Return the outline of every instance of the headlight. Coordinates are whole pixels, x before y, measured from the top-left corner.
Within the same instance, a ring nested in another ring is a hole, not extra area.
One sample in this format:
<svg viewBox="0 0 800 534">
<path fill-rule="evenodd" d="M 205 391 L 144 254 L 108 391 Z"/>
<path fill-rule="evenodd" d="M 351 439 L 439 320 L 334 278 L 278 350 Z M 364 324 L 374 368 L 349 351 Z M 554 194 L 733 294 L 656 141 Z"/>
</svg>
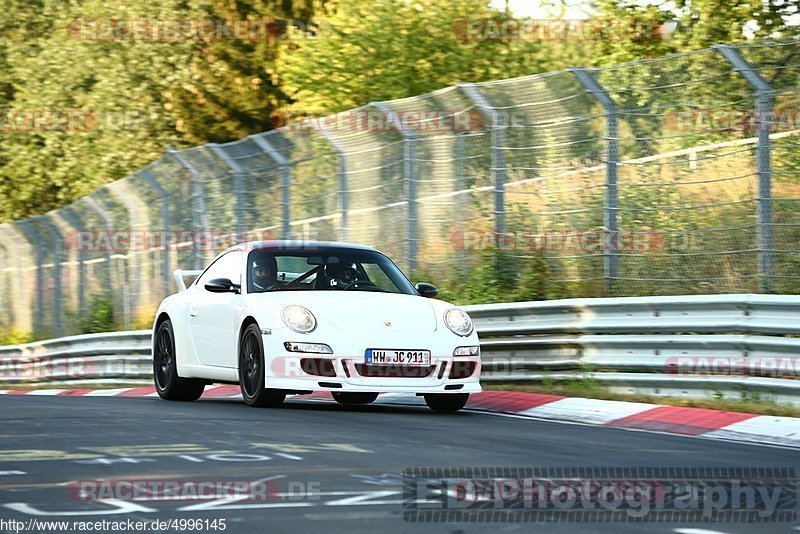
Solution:
<svg viewBox="0 0 800 534">
<path fill-rule="evenodd" d="M 332 354 L 333 352 L 330 346 L 326 344 L 316 343 L 284 342 L 285 349 L 290 352 L 312 353 L 327 354 Z"/>
<path fill-rule="evenodd" d="M 282 318 L 285 324 L 291 329 L 300 333 L 309 333 L 316 328 L 316 320 L 313 314 L 307 309 L 298 305 L 290 305 L 283 309 Z"/>
<path fill-rule="evenodd" d="M 473 330 L 473 324 L 467 313 L 459 309 L 449 309 L 444 316 L 444 320 L 447 327 L 455 334 L 465 337 L 470 335 Z"/>
<path fill-rule="evenodd" d="M 453 356 L 480 356 L 480 350 L 479 346 L 462 346 L 456 348 L 453 353 Z"/>
</svg>

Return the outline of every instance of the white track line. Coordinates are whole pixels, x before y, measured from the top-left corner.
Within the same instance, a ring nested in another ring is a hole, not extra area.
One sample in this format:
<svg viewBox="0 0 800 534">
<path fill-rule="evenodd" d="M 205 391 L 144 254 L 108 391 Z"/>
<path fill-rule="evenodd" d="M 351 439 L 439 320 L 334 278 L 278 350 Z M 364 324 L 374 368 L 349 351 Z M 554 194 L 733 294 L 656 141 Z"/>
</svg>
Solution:
<svg viewBox="0 0 800 534">
<path fill-rule="evenodd" d="M 87 393 L 82 396 L 115 396 L 120 394 L 131 390 L 133 388 L 119 388 L 117 389 L 107 389 L 95 390 Z"/>
<path fill-rule="evenodd" d="M 694 528 L 678 528 L 673 531 L 679 534 L 727 534 L 726 532 L 722 531 Z"/>
</svg>

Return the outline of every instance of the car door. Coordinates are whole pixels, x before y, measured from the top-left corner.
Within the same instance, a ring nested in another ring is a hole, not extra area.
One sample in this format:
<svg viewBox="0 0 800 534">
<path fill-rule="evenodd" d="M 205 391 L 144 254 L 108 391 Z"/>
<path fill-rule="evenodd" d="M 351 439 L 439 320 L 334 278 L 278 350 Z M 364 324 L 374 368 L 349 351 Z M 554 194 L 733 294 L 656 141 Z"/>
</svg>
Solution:
<svg viewBox="0 0 800 534">
<path fill-rule="evenodd" d="M 234 293 L 214 293 L 205 289 L 204 285 L 215 278 L 228 278 L 235 284 L 241 285 L 242 262 L 243 252 L 236 249 L 218 258 L 201 276 L 192 288 L 189 323 L 196 355 L 201 364 L 219 367 L 236 367 L 237 363 L 236 331 L 239 314 L 239 308 L 242 304 L 242 295 Z"/>
</svg>

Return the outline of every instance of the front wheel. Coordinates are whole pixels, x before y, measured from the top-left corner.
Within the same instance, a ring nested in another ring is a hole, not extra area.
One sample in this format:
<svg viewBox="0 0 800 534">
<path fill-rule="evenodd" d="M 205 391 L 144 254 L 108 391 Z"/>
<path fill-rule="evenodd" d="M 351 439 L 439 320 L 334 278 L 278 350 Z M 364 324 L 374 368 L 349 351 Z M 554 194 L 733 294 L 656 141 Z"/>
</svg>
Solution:
<svg viewBox="0 0 800 534">
<path fill-rule="evenodd" d="M 378 397 L 378 393 L 347 392 L 332 392 L 333 399 L 338 403 L 344 405 L 350 405 L 369 404 L 375 401 Z"/>
<path fill-rule="evenodd" d="M 453 413 L 458 411 L 465 406 L 469 398 L 469 393 L 460 393 L 458 394 L 425 394 L 424 397 L 426 403 L 433 411 L 443 413 Z"/>
<path fill-rule="evenodd" d="M 260 328 L 255 324 L 251 324 L 244 330 L 241 340 L 239 354 L 239 378 L 241 393 L 246 403 L 251 406 L 258 407 L 279 407 L 283 402 L 286 395 L 284 391 L 265 388 L 265 363 L 263 344 Z"/>
<path fill-rule="evenodd" d="M 160 324 L 154 337 L 154 345 L 153 350 L 154 380 L 157 393 L 162 399 L 182 401 L 194 401 L 201 397 L 204 390 L 205 384 L 197 380 L 183 379 L 178 376 L 174 334 L 170 319 Z"/>
</svg>

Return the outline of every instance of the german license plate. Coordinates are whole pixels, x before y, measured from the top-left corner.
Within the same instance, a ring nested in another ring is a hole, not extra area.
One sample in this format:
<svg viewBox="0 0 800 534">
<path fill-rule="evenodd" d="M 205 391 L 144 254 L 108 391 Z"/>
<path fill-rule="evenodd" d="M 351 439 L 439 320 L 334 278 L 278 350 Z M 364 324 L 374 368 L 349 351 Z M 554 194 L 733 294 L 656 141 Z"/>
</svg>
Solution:
<svg viewBox="0 0 800 534">
<path fill-rule="evenodd" d="M 429 350 L 405 350 L 383 349 L 367 349 L 365 355 L 365 363 L 368 365 L 395 365 L 418 366 L 429 366 L 431 361 L 431 354 Z"/>
</svg>

